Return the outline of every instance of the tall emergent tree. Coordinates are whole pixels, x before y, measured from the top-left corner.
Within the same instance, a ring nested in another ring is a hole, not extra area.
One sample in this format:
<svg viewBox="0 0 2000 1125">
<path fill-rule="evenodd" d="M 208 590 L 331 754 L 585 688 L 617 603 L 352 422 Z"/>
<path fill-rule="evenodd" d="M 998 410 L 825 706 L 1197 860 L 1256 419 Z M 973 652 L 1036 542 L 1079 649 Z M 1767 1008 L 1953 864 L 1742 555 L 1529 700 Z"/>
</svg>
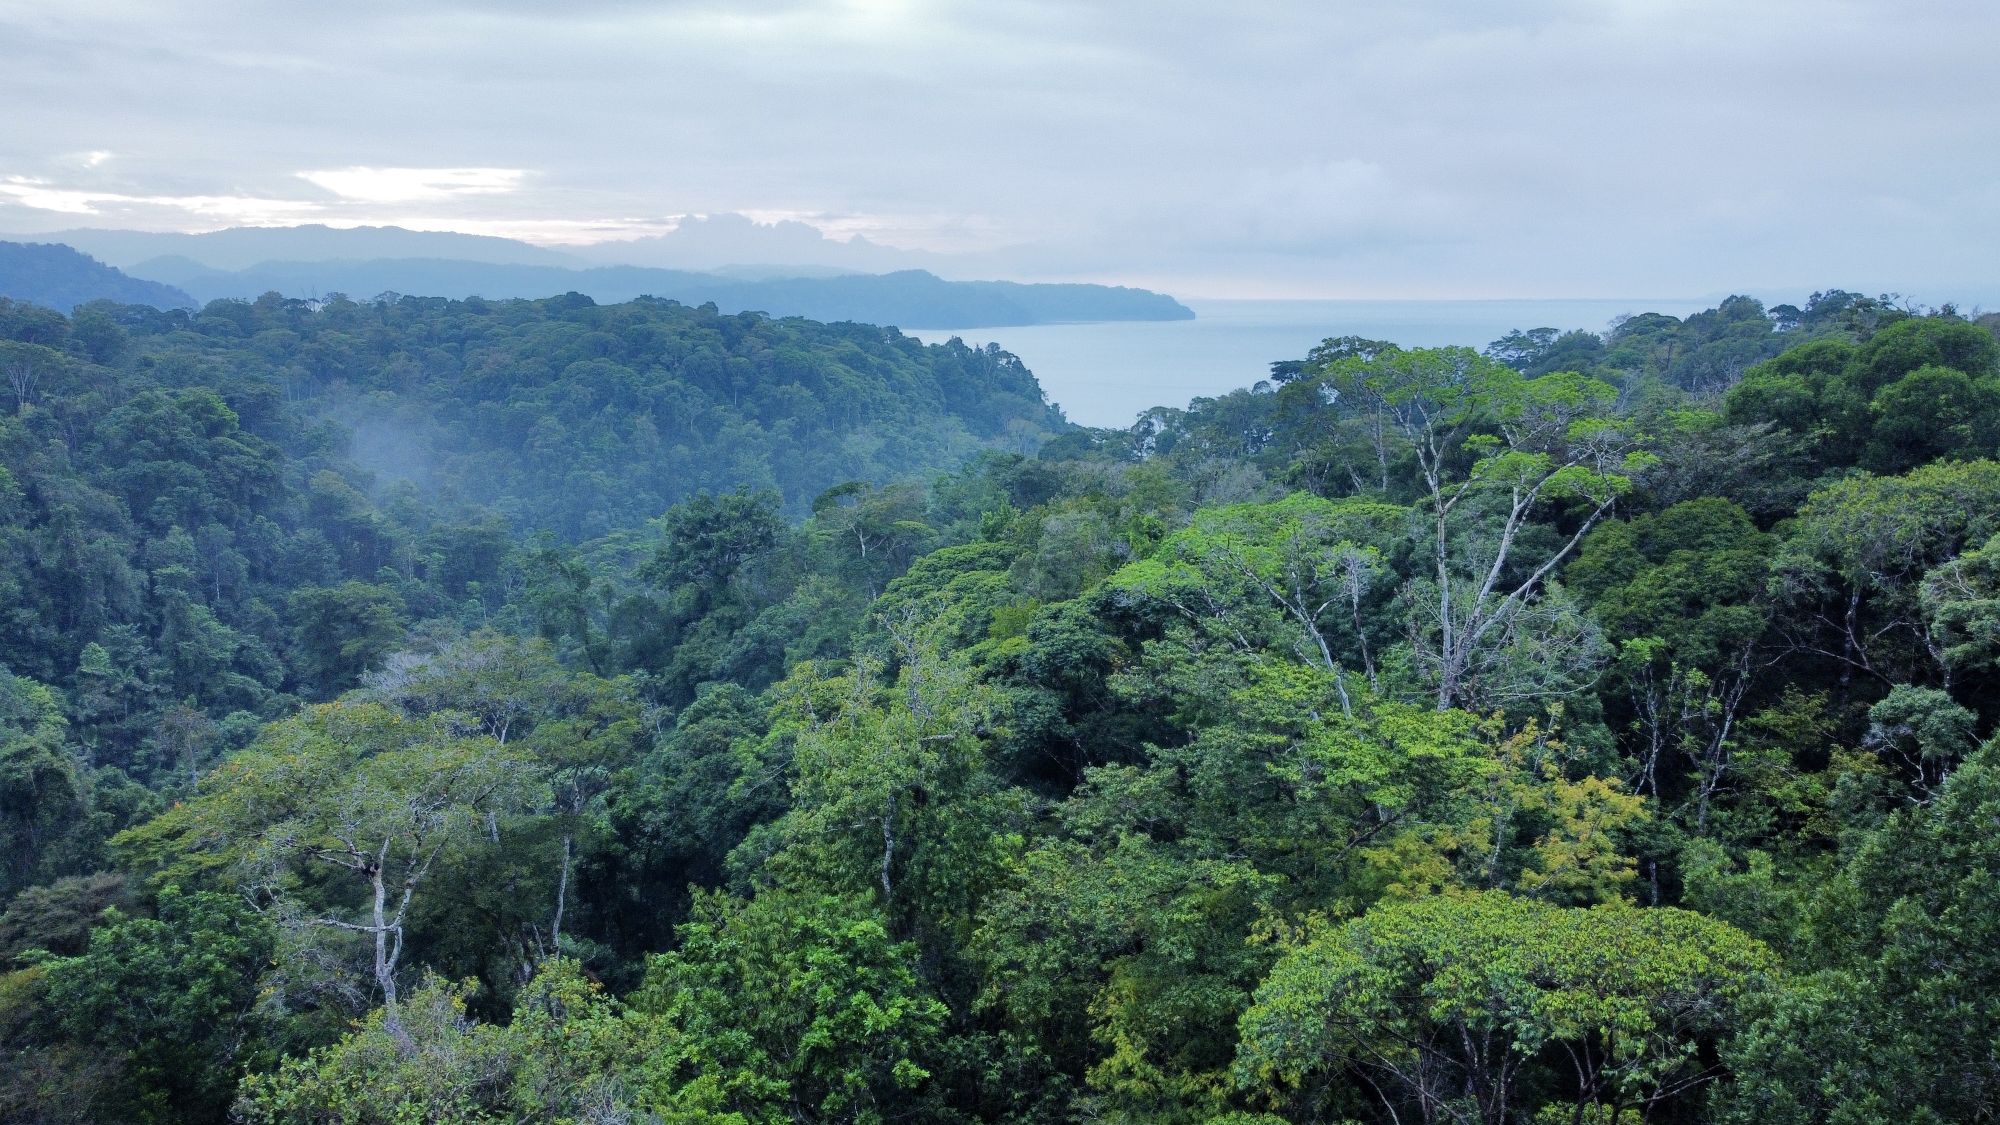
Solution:
<svg viewBox="0 0 2000 1125">
<path fill-rule="evenodd" d="M 414 719 L 377 704 L 341 702 L 314 707 L 267 729 L 255 745 L 206 777 L 194 798 L 119 839 L 127 849 L 162 860 L 171 872 L 216 871 L 296 935 L 317 930 L 338 931 L 364 940 L 370 980 L 385 1009 L 385 1027 L 399 1035 L 399 974 L 412 905 L 450 846 L 485 831 L 487 811 L 519 802 L 533 779 L 533 763 L 484 734 L 475 734 L 449 714 Z"/>
<path fill-rule="evenodd" d="M 1431 573 L 1412 594 L 1410 633 L 1416 658 L 1433 682 L 1437 707 L 1488 704 L 1542 693 L 1547 685 L 1529 672 L 1529 664 L 1561 664 L 1589 641 L 1572 620 L 1537 612 L 1537 599 L 1558 567 L 1632 486 L 1634 475 L 1652 462 L 1630 420 L 1616 414 L 1616 390 L 1601 380 L 1564 372 L 1533 379 L 1465 348 L 1393 349 L 1341 359 L 1326 370 L 1326 381 L 1347 409 L 1372 420 L 1380 462 L 1413 461 Z M 1552 509 L 1565 517 L 1556 536 L 1529 534 Z"/>
</svg>

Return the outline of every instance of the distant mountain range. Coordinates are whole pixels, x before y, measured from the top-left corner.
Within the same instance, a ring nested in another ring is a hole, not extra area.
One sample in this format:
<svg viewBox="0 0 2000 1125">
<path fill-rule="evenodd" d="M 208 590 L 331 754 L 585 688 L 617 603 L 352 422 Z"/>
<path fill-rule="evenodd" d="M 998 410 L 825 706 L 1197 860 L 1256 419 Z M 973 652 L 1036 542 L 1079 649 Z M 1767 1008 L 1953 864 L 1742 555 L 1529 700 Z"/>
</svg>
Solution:
<svg viewBox="0 0 2000 1125">
<path fill-rule="evenodd" d="M 82 228 L 25 236 L 0 234 L 0 238 L 67 244 L 125 270 L 159 257 L 182 257 L 215 270 L 242 270 L 268 262 L 398 259 L 438 259 L 493 264 L 567 266 L 631 265 L 728 274 L 748 266 L 766 276 L 820 276 L 830 272 L 882 273 L 917 268 L 956 274 L 957 256 L 881 246 L 862 237 L 832 238 L 803 222 L 759 223 L 739 214 L 684 218 L 673 231 L 659 236 L 552 248 L 501 237 L 387 227 L 334 228 L 315 224 L 286 227 L 242 227 L 203 233 L 147 232 Z"/>
<path fill-rule="evenodd" d="M 67 313 L 77 306 L 98 299 L 168 308 L 194 306 L 195 300 L 187 293 L 168 284 L 135 278 L 67 246 L 0 242 L 0 297 L 33 303 Z"/>
<path fill-rule="evenodd" d="M 592 264 L 636 265 L 712 272 L 751 263 L 782 263 L 796 272 L 802 267 L 872 273 L 924 269 L 961 278 L 984 265 L 976 257 L 894 248 L 857 235 L 844 238 L 829 237 L 812 224 L 796 221 L 761 223 L 739 214 L 684 217 L 671 232 L 658 236 L 564 248 L 567 252 Z"/>
<path fill-rule="evenodd" d="M 888 248 L 858 237 L 834 240 L 806 223 L 760 224 L 737 215 L 684 220 L 678 230 L 653 238 L 557 250 L 497 237 L 385 227 L 335 228 L 320 226 L 233 229 L 197 234 L 83 229 L 20 237 L 36 243 L 59 241 L 107 279 L 84 285 L 75 263 L 26 266 L 16 284 L 24 297 L 54 307 L 78 294 L 166 306 L 275 293 L 306 299 L 341 293 L 360 300 L 386 293 L 444 297 L 539 298 L 575 291 L 607 303 L 648 295 L 734 312 L 752 310 L 825 321 L 849 320 L 909 328 L 983 328 L 1080 321 L 1191 319 L 1195 314 L 1171 297 L 1148 290 L 1081 283 L 1027 283 L 944 279 L 918 263 L 949 261 L 951 256 Z M 50 271 L 46 293 L 33 292 L 36 269 Z M 110 276 L 150 289 L 110 289 Z"/>
<path fill-rule="evenodd" d="M 389 258 L 443 258 L 492 264 L 591 265 L 584 258 L 506 238 L 383 227 L 333 228 L 317 224 L 288 227 L 242 227 L 195 234 L 91 229 L 73 229 L 33 235 L 0 235 L 17 241 L 65 244 L 127 271 L 143 262 L 168 256 L 184 258 L 213 270 L 242 270 L 265 262 Z"/>
<path fill-rule="evenodd" d="M 574 291 L 608 304 L 648 296 L 676 299 L 690 306 L 713 302 L 724 312 L 755 311 L 827 321 L 850 320 L 912 328 L 1015 326 L 1069 321 L 1190 319 L 1194 314 L 1171 297 L 1145 290 L 1082 284 L 1028 284 L 988 281 L 946 281 L 922 270 L 812 277 L 756 278 L 632 266 L 611 266 L 586 269 L 434 259 L 400 259 L 266 262 L 245 270 L 213 271 L 185 258 L 157 258 L 134 267 L 135 273 L 167 282 L 203 301 L 276 292 L 292 297 L 315 298 L 338 292 L 361 299 L 388 292 L 443 297 L 538 298 Z"/>
</svg>

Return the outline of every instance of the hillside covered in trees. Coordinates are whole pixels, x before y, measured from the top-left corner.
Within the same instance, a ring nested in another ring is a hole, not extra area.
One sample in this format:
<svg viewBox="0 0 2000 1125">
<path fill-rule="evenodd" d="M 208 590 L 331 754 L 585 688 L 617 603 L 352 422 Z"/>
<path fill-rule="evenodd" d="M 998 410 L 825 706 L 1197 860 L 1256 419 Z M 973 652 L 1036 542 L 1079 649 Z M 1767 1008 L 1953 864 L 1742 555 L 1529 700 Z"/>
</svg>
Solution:
<svg viewBox="0 0 2000 1125">
<path fill-rule="evenodd" d="M 855 320 L 913 328 L 929 327 L 964 328 L 1089 321 L 1192 319 L 1194 313 L 1167 295 L 1142 289 L 1092 284 L 946 280 L 919 268 L 878 274 L 837 272 L 829 276 L 793 276 L 783 267 L 770 267 L 749 278 L 709 272 L 617 265 L 582 268 L 520 263 L 498 264 L 468 260 L 393 258 L 358 260 L 265 261 L 241 270 L 214 270 L 183 258 L 157 258 L 132 266 L 135 275 L 159 279 L 206 299 L 249 298 L 269 291 L 300 298 L 332 293 L 369 294 L 392 292 L 456 297 L 519 298 L 573 290 L 609 304 L 649 296 L 715 304 L 728 313 L 749 310 L 832 321 Z"/>
<path fill-rule="evenodd" d="M 1834 291 L 1795 309 L 1736 298 L 1695 317 L 1635 316 L 1603 334 L 1524 329 L 1481 352 L 1335 337 L 1248 390 L 1145 413 L 1130 430 L 1068 428 L 1014 358 L 860 326 L 726 315 L 667 302 L 219 302 L 191 315 L 94 305 L 70 318 L 1 306 L 0 536 L 0 1119 L 30 1122 L 1123 1122 L 1834 1123 L 1992 1120 L 2000 1083 L 2000 344 L 1990 323 Z"/>
<path fill-rule="evenodd" d="M 193 307 L 195 301 L 185 292 L 162 282 L 134 277 L 64 245 L 0 241 L 0 298 L 24 302 L 67 313 L 78 306 L 100 300 L 172 308 Z"/>
<path fill-rule="evenodd" d="M 0 240 L 0 296 L 67 312 L 94 299 L 180 310 L 216 301 L 246 301 L 267 294 L 315 302 L 341 295 L 414 295 L 495 301 L 577 292 L 605 305 L 655 297 L 738 312 L 921 328 L 965 328 L 1101 321 L 1193 320 L 1195 313 L 1170 296 L 1146 289 L 1098 284 L 945 279 L 921 268 L 875 273 L 777 265 L 725 267 L 714 272 L 621 264 L 593 266 L 567 255 L 501 239 L 388 229 L 335 231 L 322 228 L 238 229 L 198 235 L 116 231 L 78 231 L 57 235 L 117 256 L 125 268 L 113 268 L 66 244 Z M 321 253 L 309 259 L 241 257 L 260 246 Z M 133 259 L 136 246 L 179 247 L 211 261 L 170 253 Z M 217 267 L 216 260 L 243 263 L 233 268 Z"/>
</svg>

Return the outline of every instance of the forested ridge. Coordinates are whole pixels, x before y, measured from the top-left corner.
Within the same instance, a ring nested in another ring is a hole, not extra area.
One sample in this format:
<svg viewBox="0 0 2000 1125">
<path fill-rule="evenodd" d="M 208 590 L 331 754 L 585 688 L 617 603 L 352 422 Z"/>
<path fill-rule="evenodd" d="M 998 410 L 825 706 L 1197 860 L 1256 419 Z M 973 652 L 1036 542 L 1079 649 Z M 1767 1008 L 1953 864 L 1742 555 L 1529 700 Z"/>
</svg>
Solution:
<svg viewBox="0 0 2000 1125">
<path fill-rule="evenodd" d="M 350 293 L 416 292 L 437 296 L 517 297 L 578 290 L 606 303 L 644 295 L 675 298 L 691 303 L 712 302 L 731 312 L 748 309 L 827 320 L 859 320 L 904 326 L 965 328 L 1083 321 L 1191 319 L 1195 314 L 1169 296 L 1147 290 L 1103 285 L 946 280 L 924 270 L 811 277 L 788 276 L 784 267 L 770 267 L 768 276 L 739 278 L 717 273 L 623 265 L 585 268 L 440 259 L 266 261 L 242 271 L 213 270 L 184 259 L 159 259 L 134 265 L 137 275 L 158 278 L 204 298 L 233 297 L 272 291 L 295 296 L 342 291 Z"/>
<path fill-rule="evenodd" d="M 173 310 L 268 293 L 299 298 L 341 294 L 423 294 L 434 297 L 530 298 L 552 293 L 579 293 L 610 305 L 649 296 L 695 305 L 712 304 L 729 313 L 756 310 L 779 316 L 918 327 L 968 328 L 1090 321 L 1193 319 L 1194 313 L 1168 295 L 1142 289 L 1098 284 L 947 280 L 925 270 L 818 275 L 809 267 L 746 267 L 750 275 L 626 265 L 575 268 L 557 263 L 412 255 L 416 246 L 439 245 L 415 231 L 367 231 L 346 253 L 322 242 L 323 258 L 265 260 L 237 269 L 215 268 L 177 254 L 125 261 L 129 275 L 62 243 L 0 240 L 0 296 L 65 312 L 100 298 Z M 112 253 L 150 236 L 137 232 L 73 232 Z M 385 243 L 402 245 L 400 254 L 356 257 L 352 251 Z M 528 245 L 497 240 L 490 253 L 534 253 Z M 447 236 L 442 245 L 477 254 L 481 243 Z M 270 230 L 240 229 L 216 234 L 270 236 Z M 321 237 L 352 238 L 356 232 L 319 231 Z M 201 253 L 229 252 L 213 245 Z"/>
<path fill-rule="evenodd" d="M 1984 1122 L 2000 1098 L 2000 347 L 1992 320 L 1834 291 L 1792 308 L 1736 297 L 1696 317 L 1632 316 L 1602 333 L 1525 329 L 1478 351 L 1335 337 L 1242 392 L 1146 412 L 1125 431 L 1067 427 L 1014 357 L 862 326 L 731 315 L 664 302 L 218 301 L 195 313 L 93 304 L 70 316 L 0 305 L 0 1079 L 0 1119 L 28 1122 L 1506 1122 Z"/>
<path fill-rule="evenodd" d="M 193 306 L 192 297 L 168 284 L 134 277 L 64 245 L 25 243 L 0 240 L 0 298 L 36 303 L 62 311 L 99 299 L 170 307 Z"/>
</svg>

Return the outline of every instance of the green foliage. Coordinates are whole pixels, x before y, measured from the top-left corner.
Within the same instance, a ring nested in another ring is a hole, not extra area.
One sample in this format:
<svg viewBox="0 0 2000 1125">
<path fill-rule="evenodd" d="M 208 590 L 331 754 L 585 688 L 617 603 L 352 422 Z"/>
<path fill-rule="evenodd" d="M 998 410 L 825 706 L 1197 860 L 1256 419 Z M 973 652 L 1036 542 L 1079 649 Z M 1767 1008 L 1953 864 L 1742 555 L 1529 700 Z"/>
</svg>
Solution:
<svg viewBox="0 0 2000 1125">
<path fill-rule="evenodd" d="M 1990 672 L 2000 658 L 2000 536 L 1934 568 L 1925 575 L 1919 593 L 1927 628 L 1942 662 L 1951 672 Z"/>
<path fill-rule="evenodd" d="M 265 1022 L 256 1007 L 259 977 L 272 955 L 274 936 L 269 925 L 234 895 L 182 891 L 171 885 L 159 892 L 156 918 L 123 918 L 114 911 L 94 933 L 82 955 L 50 961 L 45 968 L 46 1001 L 68 1041 L 117 1059 L 122 1088 L 99 1110 L 111 1118 L 141 1122 L 213 1121 L 230 1102 L 238 1078 L 246 1068 L 268 1064 Z"/>
<path fill-rule="evenodd" d="M 2000 911 L 2000 845 L 1990 827 L 2000 807 L 2000 749 L 1989 743 L 1952 773 L 1933 803 L 1899 812 L 1863 843 L 1835 877 L 1821 885 L 1809 906 L 1814 972 L 1802 974 L 1761 1006 L 1726 1058 L 1737 1077 L 1718 1097 L 1722 1120 L 1763 1122 L 1970 1121 L 1989 1115 L 2000 1087 L 2000 1062 L 1992 1049 L 2000 1034 Z"/>
<path fill-rule="evenodd" d="M 85 950 L 93 927 L 112 909 L 130 906 L 127 878 L 117 872 L 100 872 L 87 876 L 66 876 L 45 885 L 29 887 L 16 894 L 0 917 L 0 958 L 18 962 L 40 960 L 45 953 L 71 957 Z"/>
<path fill-rule="evenodd" d="M 1938 462 L 1897 477 L 1855 476 L 1814 493 L 1800 513 L 1797 525 L 1775 561 L 1773 585 L 1779 599 L 1795 609 L 1801 644 L 1888 684 L 1949 677 L 1952 668 L 1924 620 L 1921 593 L 1925 575 L 2000 531 L 2000 462 Z"/>
<path fill-rule="evenodd" d="M 1278 960 L 1243 1019 L 1237 1078 L 1279 1107 L 1308 1116 L 1354 1104 L 1341 1078 L 1360 1079 L 1388 1113 L 1411 1112 L 1422 1118 L 1496 1122 L 1521 1119 L 1550 1104 L 1612 1122 L 1629 1110 L 1643 1119 L 1674 1105 L 1711 1077 L 1700 1054 L 1732 1027 L 1735 1009 L 1766 986 L 1775 963 L 1766 949 L 1729 927 L 1685 911 L 1605 905 L 1585 910 L 1546 906 L 1490 892 L 1381 906 L 1342 927 L 1311 933 Z"/>
<path fill-rule="evenodd" d="M 2000 377 L 1990 374 L 1978 377 L 1947 367 L 1928 365 L 1917 369 L 1878 390 L 1869 408 L 1875 416 L 1871 440 L 1862 457 L 1862 464 L 1878 472 L 1900 472 L 1940 458 L 1972 458 L 1989 455 L 2000 445 Z"/>
<path fill-rule="evenodd" d="M 479 1023 L 466 1014 L 467 988 L 435 979 L 413 992 L 404 1006 L 403 1032 L 392 1033 L 381 1010 L 336 1044 L 247 1079 L 235 1109 L 237 1119 L 261 1125 L 336 1121 L 349 1125 L 396 1125 L 416 1121 L 454 1125 L 531 1120 L 564 1125 L 629 1118 L 644 1104 L 623 1078 L 646 1059 L 656 1034 L 648 1022 L 634 1017 L 578 972 L 574 962 L 551 961 L 519 996 L 511 1021 L 504 1026 Z"/>
<path fill-rule="evenodd" d="M 1389 639 L 1381 618 L 1388 590 L 1386 556 L 1396 551 L 1409 513 L 1396 506 L 1360 499 L 1333 502 L 1300 493 L 1270 505 L 1233 505 L 1199 511 L 1187 527 L 1169 536 L 1149 559 L 1128 565 L 1110 580 L 1114 589 L 1129 590 L 1164 603 L 1208 635 L 1249 648 L 1282 648 L 1334 675 L 1344 693 L 1347 669 L 1359 671 L 1368 690 L 1379 690 L 1378 653 Z"/>
<path fill-rule="evenodd" d="M 860 327 L 723 315 L 664 302 L 218 301 L 194 316 L 104 305 L 72 318 L 0 308 L 0 645 L 0 1117 L 10 1120 L 493 1121 L 1513 1122 L 1982 1120 L 1995 1102 L 1993 729 L 2000 720 L 2000 497 L 1989 408 L 1997 354 L 1985 327 L 1837 292 L 1769 310 L 1744 297 L 1688 318 L 1633 316 L 1604 333 L 1517 332 L 1481 354 L 1338 337 L 1255 387 L 1030 448 L 1056 424 L 1013 359 Z"/>
<path fill-rule="evenodd" d="M 86 872 L 103 863 L 103 841 L 135 816 L 151 809 L 152 798 L 113 770 L 91 770 L 67 742 L 68 729 L 60 697 L 45 685 L 0 670 L 0 900 L 38 883 Z"/>
<path fill-rule="evenodd" d="M 680 950 L 653 958 L 634 1005 L 666 1025 L 666 1042 L 643 1062 L 642 1079 L 675 1113 L 733 1115 L 744 1121 L 836 1120 L 871 1123 L 913 1112 L 930 1077 L 945 1007 L 923 987 L 914 970 L 915 949 L 892 939 L 879 911 L 862 901 L 838 896 L 767 893 L 747 903 L 711 896 L 698 901 L 695 918 L 682 928 Z"/>
<path fill-rule="evenodd" d="M 295 664 L 302 679 L 319 695 L 333 695 L 354 685 L 362 674 L 394 649 L 404 636 L 403 602 L 394 590 L 352 581 L 331 588 L 307 587 L 292 593 L 290 609 L 295 621 Z"/>
<path fill-rule="evenodd" d="M 206 776 L 192 799 L 117 838 L 118 846 L 173 878 L 207 878 L 233 888 L 274 915 L 287 934 L 287 972 L 302 981 L 328 971 L 383 1001 L 392 1033 L 398 1026 L 398 977 L 419 892 L 433 892 L 436 881 L 476 858 L 484 846 L 497 846 L 491 819 L 533 799 L 540 778 L 534 760 L 486 735 L 463 735 L 451 714 L 411 718 L 378 704 L 346 702 L 318 706 L 268 728 L 255 744 Z"/>
<path fill-rule="evenodd" d="M 1734 422 L 1765 422 L 1809 439 L 1818 464 L 1836 467 L 1861 463 L 1880 471 L 1901 471 L 1942 455 L 1989 456 L 2000 417 L 2000 348 L 1991 332 L 1953 317 L 1907 317 L 1887 326 L 1857 346 L 1834 338 L 1799 347 L 1750 369 L 1726 397 L 1728 417 Z"/>
<path fill-rule="evenodd" d="M 603 307 L 573 294 L 543 301 L 457 301 L 410 297 L 367 303 L 290 301 L 214 302 L 204 312 L 236 323 L 230 334 L 178 332 L 140 337 L 134 343 L 158 362 L 221 362 L 276 378 L 318 409 L 355 427 L 359 458 L 371 467 L 506 513 L 517 528 L 549 528 L 569 539 L 593 537 L 649 519 L 700 490 L 778 487 L 796 514 L 824 489 L 851 479 L 880 481 L 952 462 L 984 445 L 1028 445 L 1059 426 L 1027 371 L 1005 353 L 953 344 L 926 346 L 891 329 L 719 312 L 651 298 Z"/>
<path fill-rule="evenodd" d="M 196 774 L 243 741 L 244 726 L 337 694 L 401 644 L 408 626 L 443 619 L 467 629 L 519 619 L 502 608 L 519 584 L 513 537 L 543 527 L 563 541 L 635 530 L 685 498 L 778 487 L 792 516 L 829 486 L 929 472 L 991 445 L 1026 449 L 1063 426 L 1019 361 L 995 349 L 922 345 L 891 330 L 719 313 L 651 300 L 602 309 L 585 300 L 309 302 L 269 298 L 211 303 L 200 315 L 105 305 L 64 317 L 10 304 L 0 348 L 10 407 L 0 413 L 0 665 L 77 697 L 72 729 L 94 758 L 143 780 Z M 668 604 L 607 630 L 608 605 L 575 605 L 594 585 L 543 581 L 527 567 L 544 633 L 574 637 L 603 675 L 684 647 L 676 703 L 723 664 L 760 685 L 782 677 L 796 623 L 833 609 L 817 648 L 852 628 L 864 599 L 814 588 L 801 602 L 783 604 L 808 576 L 794 558 L 792 575 L 659 575 Z M 908 489 L 883 489 L 897 511 L 879 528 L 863 520 L 859 591 L 875 591 L 930 542 L 904 535 Z M 666 528 L 673 543 L 736 529 L 744 545 L 772 545 L 781 528 L 719 501 L 706 527 Z M 190 759 L 154 737 L 160 717 L 181 705 L 226 729 Z M 782 605 L 787 614 L 748 628 L 757 612 Z"/>
<path fill-rule="evenodd" d="M 983 745 L 997 719 L 999 702 L 964 663 L 941 652 L 916 622 L 890 626 L 898 660 L 892 682 L 883 666 L 864 657 L 843 675 L 824 676 L 810 663 L 778 688 L 773 730 L 790 742 L 790 809 L 773 827 L 781 848 L 768 862 L 780 883 L 848 894 L 870 894 L 903 933 L 914 933 L 927 943 L 962 940 L 979 896 L 996 878 L 999 844 L 1014 803 L 996 792 L 983 767 Z"/>
</svg>

